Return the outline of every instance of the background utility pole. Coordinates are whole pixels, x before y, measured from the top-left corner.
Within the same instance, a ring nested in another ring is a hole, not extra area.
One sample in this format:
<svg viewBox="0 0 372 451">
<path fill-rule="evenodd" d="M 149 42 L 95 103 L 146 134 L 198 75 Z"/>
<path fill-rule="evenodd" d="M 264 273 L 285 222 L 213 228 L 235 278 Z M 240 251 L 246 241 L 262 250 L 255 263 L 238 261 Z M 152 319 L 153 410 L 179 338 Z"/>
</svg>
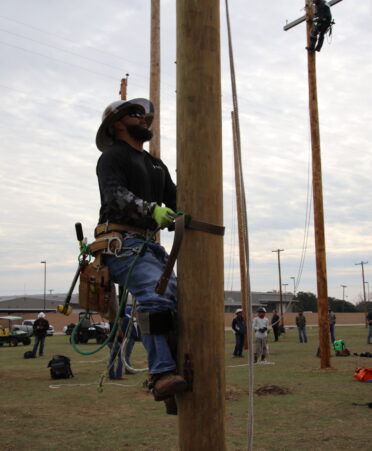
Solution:
<svg viewBox="0 0 372 451">
<path fill-rule="evenodd" d="M 363 292 L 363 297 L 365 308 L 365 312 L 366 318 L 368 312 L 366 294 L 365 288 L 365 284 L 364 265 L 369 263 L 367 262 L 369 261 L 365 262 L 361 261 L 360 263 L 356 263 L 355 265 L 361 265 L 362 271 Z M 367 318 L 365 319 L 366 323 L 366 328 L 368 325 Z"/>
<path fill-rule="evenodd" d="M 220 51 L 220 0 L 177 0 L 177 200 L 179 210 L 189 213 L 194 219 L 218 225 L 223 224 L 222 177 L 222 161 Z M 179 325 L 178 361 L 181 374 L 188 370 L 192 377 L 192 390 L 178 395 L 179 446 L 181 451 L 209 450 L 222 451 L 226 449 L 224 416 L 225 412 L 224 312 L 223 259 L 223 237 L 195 230 L 186 229 L 177 264 L 178 275 Z"/>
<path fill-rule="evenodd" d="M 150 142 L 149 148 L 150 154 L 160 159 L 160 52 L 160 0 L 151 0 L 151 41 L 150 45 L 151 49 L 150 70 L 150 99 L 154 105 L 155 113 L 152 125 L 153 137 Z"/>
<path fill-rule="evenodd" d="M 295 280 L 295 276 L 293 276 L 289 278 L 293 280 L 293 297 L 297 296 L 296 295 L 296 287 Z"/>
<path fill-rule="evenodd" d="M 278 262 L 279 284 L 280 304 L 280 309 L 281 325 L 280 330 L 281 328 L 281 332 L 285 332 L 284 324 L 283 305 L 282 289 L 281 274 L 280 254 L 280 252 L 285 251 L 282 249 L 278 249 L 271 252 L 277 252 Z"/>
<path fill-rule="evenodd" d="M 127 100 L 127 87 L 129 74 L 126 74 L 126 78 L 121 79 L 120 94 L 121 100 Z"/>
<path fill-rule="evenodd" d="M 244 239 L 246 229 L 245 212 L 243 211 L 242 192 L 241 162 L 237 135 L 235 113 L 231 111 L 233 134 L 234 166 L 235 174 L 235 179 L 236 199 L 237 209 L 238 231 L 239 248 L 240 270 L 241 292 L 241 299 L 243 314 L 245 320 L 251 319 L 251 315 L 247 315 L 247 302 L 246 302 L 248 294 L 248 277 L 247 258 Z M 244 348 L 248 350 L 248 341 L 253 338 L 247 334 L 245 334 Z"/>
<path fill-rule="evenodd" d="M 318 306 L 319 341 L 321 368 L 323 369 L 330 368 L 330 337 L 328 313 L 328 300 L 327 279 L 326 256 L 323 203 L 322 180 L 320 139 L 316 71 L 316 52 L 307 52 L 308 66 L 309 100 L 312 156 L 313 196 L 316 261 Z M 311 0 L 305 0 L 305 5 L 306 15 L 287 25 L 283 28 L 286 31 L 302 22 L 306 19 L 307 25 L 307 47 L 310 47 L 310 34 L 312 29 L 314 16 L 313 5 Z M 328 3 L 330 7 L 342 0 L 332 0 Z"/>
<path fill-rule="evenodd" d="M 341 285 L 341 286 L 343 290 L 343 295 L 342 300 L 343 298 L 342 310 L 344 313 L 345 301 L 345 289 L 348 287 L 345 285 Z"/>
</svg>

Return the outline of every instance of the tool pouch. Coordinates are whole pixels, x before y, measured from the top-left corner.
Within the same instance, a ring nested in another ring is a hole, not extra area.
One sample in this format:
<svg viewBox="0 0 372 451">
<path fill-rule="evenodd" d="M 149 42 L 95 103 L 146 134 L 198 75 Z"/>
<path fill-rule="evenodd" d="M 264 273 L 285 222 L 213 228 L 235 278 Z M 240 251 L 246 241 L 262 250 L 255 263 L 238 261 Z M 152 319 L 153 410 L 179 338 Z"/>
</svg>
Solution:
<svg viewBox="0 0 372 451">
<path fill-rule="evenodd" d="M 93 262 L 83 268 L 80 274 L 79 297 L 79 306 L 84 309 L 97 312 L 101 314 L 101 316 L 109 320 L 114 320 L 118 307 L 118 302 L 114 283 L 110 280 L 109 270 L 107 266 L 97 265 L 97 262 Z"/>
</svg>

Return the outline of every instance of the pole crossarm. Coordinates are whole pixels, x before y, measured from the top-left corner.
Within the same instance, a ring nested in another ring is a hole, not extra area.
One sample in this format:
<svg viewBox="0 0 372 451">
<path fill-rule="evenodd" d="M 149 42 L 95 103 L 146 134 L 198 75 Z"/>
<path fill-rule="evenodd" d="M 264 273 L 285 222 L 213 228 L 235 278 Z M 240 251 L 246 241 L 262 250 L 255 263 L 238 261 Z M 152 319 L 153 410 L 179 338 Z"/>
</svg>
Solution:
<svg viewBox="0 0 372 451">
<path fill-rule="evenodd" d="M 304 15 L 299 18 L 291 22 L 286 24 L 283 28 L 284 31 L 287 31 L 292 28 L 296 26 L 305 21 L 306 21 L 306 15 Z M 329 0 L 331 1 L 327 2 L 329 6 L 333 6 L 338 3 L 342 1 L 343 0 Z"/>
</svg>

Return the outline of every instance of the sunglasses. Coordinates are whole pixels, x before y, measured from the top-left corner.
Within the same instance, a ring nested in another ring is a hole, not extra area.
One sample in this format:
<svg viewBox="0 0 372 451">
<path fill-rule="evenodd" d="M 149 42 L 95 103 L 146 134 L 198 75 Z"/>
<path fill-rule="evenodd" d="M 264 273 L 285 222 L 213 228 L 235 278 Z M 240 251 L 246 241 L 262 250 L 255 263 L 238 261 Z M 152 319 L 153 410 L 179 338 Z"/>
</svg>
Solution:
<svg viewBox="0 0 372 451">
<path fill-rule="evenodd" d="M 132 110 L 127 113 L 128 116 L 131 117 L 139 118 L 145 116 L 145 114 L 142 110 L 136 109 L 138 110 Z"/>
</svg>

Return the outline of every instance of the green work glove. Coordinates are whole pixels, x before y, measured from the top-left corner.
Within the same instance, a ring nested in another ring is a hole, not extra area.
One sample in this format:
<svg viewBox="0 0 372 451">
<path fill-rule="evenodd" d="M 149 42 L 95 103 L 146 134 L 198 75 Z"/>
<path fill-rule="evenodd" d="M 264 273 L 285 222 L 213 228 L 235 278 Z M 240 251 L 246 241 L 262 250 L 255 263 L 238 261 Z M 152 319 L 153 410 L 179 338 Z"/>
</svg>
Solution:
<svg viewBox="0 0 372 451">
<path fill-rule="evenodd" d="M 152 214 L 152 218 L 155 220 L 159 227 L 164 228 L 169 226 L 173 224 L 175 215 L 177 214 L 171 209 L 166 207 L 161 207 L 157 205 L 156 205 L 154 209 Z"/>
</svg>

